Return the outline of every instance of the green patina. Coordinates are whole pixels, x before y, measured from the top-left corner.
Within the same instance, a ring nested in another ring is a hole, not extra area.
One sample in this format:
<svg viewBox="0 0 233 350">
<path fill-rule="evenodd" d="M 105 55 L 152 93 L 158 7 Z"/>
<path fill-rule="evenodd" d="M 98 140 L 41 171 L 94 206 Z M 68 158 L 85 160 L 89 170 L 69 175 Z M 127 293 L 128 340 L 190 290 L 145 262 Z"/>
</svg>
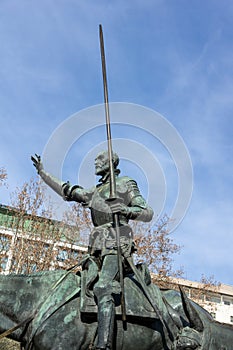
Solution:
<svg viewBox="0 0 233 350">
<path fill-rule="evenodd" d="M 64 319 L 64 323 L 67 324 L 73 321 L 73 320 L 76 316 L 77 314 L 77 310 L 72 310 Z"/>
<path fill-rule="evenodd" d="M 30 275 L 0 275 L 0 333 L 10 328 L 13 322 L 20 323 L 32 315 L 35 316 L 29 326 L 21 327 L 10 335 L 14 339 L 22 342 L 22 334 L 25 348 L 33 350 L 37 349 L 44 350 L 58 349 L 81 350 L 88 350 L 95 336 L 97 327 L 96 319 L 97 313 L 96 305 L 88 304 L 80 311 L 82 297 L 86 294 L 81 289 L 81 276 L 63 271 L 49 271 Z M 120 307 L 117 306 L 116 315 L 116 326 L 114 336 L 116 340 L 116 350 L 134 350 L 135 348 L 145 350 L 155 349 L 160 350 L 187 350 L 187 344 L 191 344 L 189 348 L 197 350 L 214 350 L 222 348 L 231 350 L 233 342 L 233 331 L 232 327 L 215 322 L 200 306 L 190 302 L 185 294 L 172 291 L 161 291 L 157 286 L 150 284 L 146 287 L 157 306 L 165 323 L 174 337 L 174 342 L 162 335 L 164 330 L 152 308 L 143 294 L 136 277 L 132 275 L 125 277 L 125 288 L 127 319 L 127 328 L 122 330 L 122 323 L 120 316 Z M 124 332 L 124 343 L 122 339 L 122 331 Z"/>
</svg>

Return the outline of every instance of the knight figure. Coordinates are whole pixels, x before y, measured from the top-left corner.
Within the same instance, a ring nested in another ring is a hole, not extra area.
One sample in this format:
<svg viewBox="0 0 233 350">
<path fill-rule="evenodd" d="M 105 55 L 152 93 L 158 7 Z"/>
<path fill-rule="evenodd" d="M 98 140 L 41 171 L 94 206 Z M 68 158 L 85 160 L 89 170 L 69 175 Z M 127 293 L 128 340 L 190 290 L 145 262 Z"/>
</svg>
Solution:
<svg viewBox="0 0 233 350">
<path fill-rule="evenodd" d="M 93 290 L 98 306 L 98 336 L 96 349 L 112 349 L 112 344 L 114 328 L 115 312 L 115 300 L 113 295 L 120 291 L 119 284 L 119 273 L 117 253 L 117 245 L 115 231 L 113 225 L 113 215 L 117 212 L 119 219 L 120 247 L 122 264 L 126 267 L 125 260 L 131 257 L 135 249 L 132 230 L 128 223 L 131 220 L 137 220 L 147 222 L 151 220 L 153 216 L 153 210 L 147 204 L 140 192 L 136 182 L 131 178 L 126 176 L 122 177 L 119 176 L 120 170 L 118 169 L 119 157 L 114 152 L 112 162 L 114 170 L 117 196 L 117 200 L 112 202 L 108 200 L 110 193 L 110 169 L 108 152 L 104 151 L 98 154 L 95 160 L 95 174 L 101 177 L 97 185 L 89 189 L 85 189 L 77 185 L 72 185 L 68 182 L 62 182 L 44 170 L 40 156 L 35 155 L 32 159 L 33 163 L 44 182 L 49 186 L 66 201 L 75 201 L 90 209 L 94 228 L 90 235 L 88 251 L 91 257 L 96 263 L 98 267 L 98 278 L 94 285 Z"/>
</svg>

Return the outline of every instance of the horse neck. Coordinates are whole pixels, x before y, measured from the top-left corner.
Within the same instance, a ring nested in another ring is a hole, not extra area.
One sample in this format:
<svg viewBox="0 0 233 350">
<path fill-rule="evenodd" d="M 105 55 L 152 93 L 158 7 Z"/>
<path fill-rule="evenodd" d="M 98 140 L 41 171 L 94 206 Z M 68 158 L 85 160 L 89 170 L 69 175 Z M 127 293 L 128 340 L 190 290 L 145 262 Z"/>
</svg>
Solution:
<svg viewBox="0 0 233 350">
<path fill-rule="evenodd" d="M 11 328 L 27 319 L 34 314 L 38 307 L 45 299 L 48 295 L 52 286 L 60 277 L 63 272 L 59 271 L 37 273 L 30 275 L 0 275 L 0 331 L 1 333 L 10 328 Z M 20 331 L 15 332 L 20 338 Z"/>
<path fill-rule="evenodd" d="M 233 339 L 233 326 L 229 324 L 222 324 L 216 321 L 212 321 L 211 324 L 210 330 L 208 331 L 208 335 L 205 340 L 206 342 L 206 349 L 214 350 L 215 349 L 232 349 Z M 205 348 L 203 345 L 203 349 Z"/>
</svg>

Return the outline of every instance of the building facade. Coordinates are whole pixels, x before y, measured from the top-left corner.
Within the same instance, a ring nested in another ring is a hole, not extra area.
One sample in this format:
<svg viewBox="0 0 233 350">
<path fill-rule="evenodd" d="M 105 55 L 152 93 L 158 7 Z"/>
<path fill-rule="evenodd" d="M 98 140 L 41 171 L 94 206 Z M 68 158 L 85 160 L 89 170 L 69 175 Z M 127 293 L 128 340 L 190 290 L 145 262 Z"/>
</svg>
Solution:
<svg viewBox="0 0 233 350">
<path fill-rule="evenodd" d="M 220 322 L 229 324 L 233 324 L 233 286 L 222 284 L 213 285 L 192 281 L 187 280 L 179 278 L 175 278 L 170 282 L 174 284 L 174 288 L 178 285 L 182 286 L 189 298 L 195 301 L 210 313 L 214 319 Z"/>
<path fill-rule="evenodd" d="M 49 270 L 59 268 L 66 268 L 76 264 L 78 259 L 86 253 L 88 247 L 76 243 L 79 241 L 79 234 L 77 228 L 59 221 L 48 219 L 42 217 L 30 215 L 20 212 L 14 208 L 2 205 L 0 205 L 0 272 L 5 274 L 12 273 L 29 273 L 44 270 Z M 74 235 L 75 231 L 75 239 L 71 239 Z"/>
</svg>

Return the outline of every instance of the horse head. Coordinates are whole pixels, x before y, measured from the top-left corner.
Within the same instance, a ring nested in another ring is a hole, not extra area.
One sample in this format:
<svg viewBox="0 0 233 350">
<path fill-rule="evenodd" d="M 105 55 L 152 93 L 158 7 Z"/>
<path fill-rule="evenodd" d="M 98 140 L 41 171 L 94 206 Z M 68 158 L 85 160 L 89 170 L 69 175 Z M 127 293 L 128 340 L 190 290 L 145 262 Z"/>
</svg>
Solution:
<svg viewBox="0 0 233 350">
<path fill-rule="evenodd" d="M 220 323 L 214 320 L 208 312 L 192 301 L 188 298 L 184 291 L 180 287 L 180 294 L 182 303 L 182 307 L 187 320 L 188 324 L 181 325 L 180 320 L 182 316 L 178 314 L 176 310 L 169 311 L 169 313 L 179 330 L 173 346 L 174 350 L 233 350 L 233 327 L 229 325 Z"/>
</svg>

